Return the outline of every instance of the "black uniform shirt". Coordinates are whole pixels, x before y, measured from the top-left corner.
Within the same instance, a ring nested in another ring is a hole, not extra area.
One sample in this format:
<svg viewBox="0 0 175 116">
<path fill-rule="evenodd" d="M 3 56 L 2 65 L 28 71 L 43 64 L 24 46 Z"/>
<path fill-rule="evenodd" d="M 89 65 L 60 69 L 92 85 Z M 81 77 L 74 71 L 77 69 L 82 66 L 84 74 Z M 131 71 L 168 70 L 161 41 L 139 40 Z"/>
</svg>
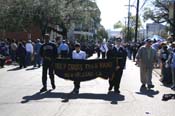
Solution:
<svg viewBox="0 0 175 116">
<path fill-rule="evenodd" d="M 40 49 L 40 54 L 43 58 L 44 62 L 47 61 L 49 62 L 54 61 L 57 56 L 57 48 L 55 44 L 53 43 L 46 43 L 42 45 Z"/>
<path fill-rule="evenodd" d="M 115 46 L 113 49 L 113 57 L 115 58 L 119 58 L 118 63 L 118 64 L 122 70 L 123 69 L 125 68 L 127 53 L 126 51 L 123 47 L 119 47 L 118 50 Z"/>
</svg>

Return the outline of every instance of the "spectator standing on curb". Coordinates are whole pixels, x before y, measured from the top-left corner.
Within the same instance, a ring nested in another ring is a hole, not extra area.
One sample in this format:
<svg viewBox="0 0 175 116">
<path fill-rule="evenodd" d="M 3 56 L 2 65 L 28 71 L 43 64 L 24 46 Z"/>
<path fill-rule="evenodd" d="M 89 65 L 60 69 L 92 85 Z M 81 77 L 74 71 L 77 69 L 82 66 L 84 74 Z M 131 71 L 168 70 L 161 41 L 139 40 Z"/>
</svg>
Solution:
<svg viewBox="0 0 175 116">
<path fill-rule="evenodd" d="M 17 52 L 17 55 L 19 62 L 20 67 L 19 68 L 25 67 L 23 68 L 27 67 L 26 66 L 25 62 L 26 50 L 23 44 L 20 42 L 18 46 L 17 50 L 16 54 Z"/>
<path fill-rule="evenodd" d="M 26 50 L 26 66 L 30 66 L 31 64 L 32 57 L 34 49 L 33 48 L 32 41 L 30 40 L 29 39 L 25 46 Z"/>
<path fill-rule="evenodd" d="M 173 57 L 169 59 L 171 59 L 171 65 L 172 79 L 172 84 L 171 89 L 175 90 L 175 42 L 173 42 L 172 45 L 172 53 L 170 54 L 171 56 L 169 57 Z"/>
<path fill-rule="evenodd" d="M 41 66 L 41 62 L 40 49 L 42 45 L 40 41 L 40 39 L 37 39 L 35 44 L 34 47 L 34 66 L 35 68 L 37 64 L 38 66 L 39 68 Z"/>
<path fill-rule="evenodd" d="M 12 40 L 12 43 L 10 45 L 10 53 L 12 61 L 12 62 L 16 62 L 16 51 L 18 47 L 16 42 L 14 41 L 16 40 Z"/>
<path fill-rule="evenodd" d="M 62 40 L 62 42 L 58 48 L 58 52 L 60 53 L 62 59 L 63 58 L 68 58 L 69 51 L 69 47 L 65 40 Z"/>
<path fill-rule="evenodd" d="M 171 69 L 170 65 L 171 61 L 168 60 L 170 54 L 167 48 L 167 47 L 166 43 L 162 43 L 161 45 L 162 47 L 160 51 L 160 55 L 161 63 L 162 64 L 161 67 L 161 71 L 162 75 L 161 73 L 162 77 L 161 82 L 164 84 L 168 84 L 172 82 L 171 77 L 172 77 L 171 74 Z"/>
</svg>

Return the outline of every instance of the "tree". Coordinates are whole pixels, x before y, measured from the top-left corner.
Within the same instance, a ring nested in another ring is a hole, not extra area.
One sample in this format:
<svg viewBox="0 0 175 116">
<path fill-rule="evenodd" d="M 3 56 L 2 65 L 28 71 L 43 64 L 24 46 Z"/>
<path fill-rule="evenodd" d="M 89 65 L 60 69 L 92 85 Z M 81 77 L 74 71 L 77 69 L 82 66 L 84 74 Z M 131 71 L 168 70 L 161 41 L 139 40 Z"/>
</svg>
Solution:
<svg viewBox="0 0 175 116">
<path fill-rule="evenodd" d="M 10 32 L 17 31 L 28 31 L 28 29 L 31 25 L 35 25 L 39 27 L 42 33 L 42 35 L 49 31 L 49 30 L 53 30 L 65 36 L 67 35 L 67 31 L 72 25 L 73 24 L 79 24 L 81 23 L 86 26 L 83 26 L 89 28 L 89 24 L 93 18 L 94 20 L 98 19 L 98 18 L 95 13 L 89 10 L 90 9 L 98 9 L 98 8 L 93 1 L 92 3 L 90 0 L 0 0 L 0 21 L 1 19 L 0 26 L 1 31 L 7 31 L 5 32 L 12 31 Z M 62 31 L 61 31 L 54 29 L 54 25 L 59 25 L 62 29 Z"/>
<path fill-rule="evenodd" d="M 123 25 L 121 21 L 118 21 L 118 22 L 114 24 L 114 29 L 121 28 L 123 28 Z"/>
<path fill-rule="evenodd" d="M 100 42 L 101 41 L 105 38 L 107 39 L 108 38 L 108 34 L 104 27 L 102 25 L 97 31 L 97 38 Z"/>
<path fill-rule="evenodd" d="M 136 16 L 130 16 L 130 24 L 129 29 L 130 31 L 128 35 L 128 27 L 125 26 L 127 25 L 125 25 L 120 21 L 118 21 L 115 25 L 114 23 L 114 28 L 117 29 L 118 28 L 122 28 L 122 32 L 124 36 L 125 39 L 127 39 L 126 41 L 131 41 L 134 37 L 135 32 L 136 20 Z M 139 16 L 138 23 L 138 30 L 142 25 L 141 21 Z M 129 39 L 127 38 L 131 38 L 131 40 L 127 40 Z"/>
<path fill-rule="evenodd" d="M 162 0 L 155 0 L 151 3 L 153 4 L 151 5 L 155 7 L 147 7 L 144 9 L 144 13 L 143 15 L 144 21 L 148 21 L 146 20 L 150 19 L 156 23 L 162 23 L 166 22 L 168 24 L 173 27 L 174 25 L 175 27 L 175 24 L 174 24 L 172 19 L 169 19 L 169 8 L 168 4 L 170 0 L 166 0 L 166 2 L 165 2 Z"/>
</svg>

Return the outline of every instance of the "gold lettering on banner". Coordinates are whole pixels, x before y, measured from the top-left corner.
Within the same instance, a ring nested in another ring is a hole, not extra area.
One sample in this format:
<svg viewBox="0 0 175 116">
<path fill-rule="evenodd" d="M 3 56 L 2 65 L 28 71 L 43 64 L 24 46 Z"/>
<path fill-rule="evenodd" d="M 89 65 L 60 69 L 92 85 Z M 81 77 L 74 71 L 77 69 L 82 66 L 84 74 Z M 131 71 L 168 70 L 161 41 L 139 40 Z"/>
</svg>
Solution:
<svg viewBox="0 0 175 116">
<path fill-rule="evenodd" d="M 93 64 L 85 64 L 85 69 L 93 69 L 91 70 L 96 69 L 95 65 Z"/>
<path fill-rule="evenodd" d="M 67 70 L 70 71 L 82 71 L 83 69 L 83 68 L 82 64 L 68 64 Z"/>
<path fill-rule="evenodd" d="M 99 66 L 99 68 L 111 68 L 112 67 L 112 63 L 100 63 Z"/>
<path fill-rule="evenodd" d="M 62 64 L 56 63 L 55 66 L 56 69 L 61 70 L 65 70 L 67 66 L 66 64 Z"/>
<path fill-rule="evenodd" d="M 80 77 L 81 75 L 81 73 L 80 72 L 76 72 L 75 75 L 75 77 Z"/>
<path fill-rule="evenodd" d="M 93 73 L 94 72 L 82 72 L 81 75 L 81 77 L 90 77 L 94 76 Z"/>
<path fill-rule="evenodd" d="M 95 69 L 98 69 L 99 67 L 99 65 L 97 63 L 94 65 Z"/>
<path fill-rule="evenodd" d="M 64 73 L 64 77 L 67 78 L 71 77 L 70 76 L 69 73 Z"/>
</svg>

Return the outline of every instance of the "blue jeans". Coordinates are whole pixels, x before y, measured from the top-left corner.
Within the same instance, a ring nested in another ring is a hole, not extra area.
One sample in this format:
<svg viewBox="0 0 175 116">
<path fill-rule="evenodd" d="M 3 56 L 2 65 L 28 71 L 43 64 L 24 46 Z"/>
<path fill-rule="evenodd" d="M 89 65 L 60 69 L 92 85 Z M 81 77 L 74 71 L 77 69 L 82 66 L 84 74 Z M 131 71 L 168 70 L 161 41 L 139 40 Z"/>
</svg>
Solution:
<svg viewBox="0 0 175 116">
<path fill-rule="evenodd" d="M 26 54 L 26 61 L 25 59 L 26 63 L 26 67 L 27 66 L 31 65 L 31 59 L 32 53 L 28 52 Z"/>
</svg>

